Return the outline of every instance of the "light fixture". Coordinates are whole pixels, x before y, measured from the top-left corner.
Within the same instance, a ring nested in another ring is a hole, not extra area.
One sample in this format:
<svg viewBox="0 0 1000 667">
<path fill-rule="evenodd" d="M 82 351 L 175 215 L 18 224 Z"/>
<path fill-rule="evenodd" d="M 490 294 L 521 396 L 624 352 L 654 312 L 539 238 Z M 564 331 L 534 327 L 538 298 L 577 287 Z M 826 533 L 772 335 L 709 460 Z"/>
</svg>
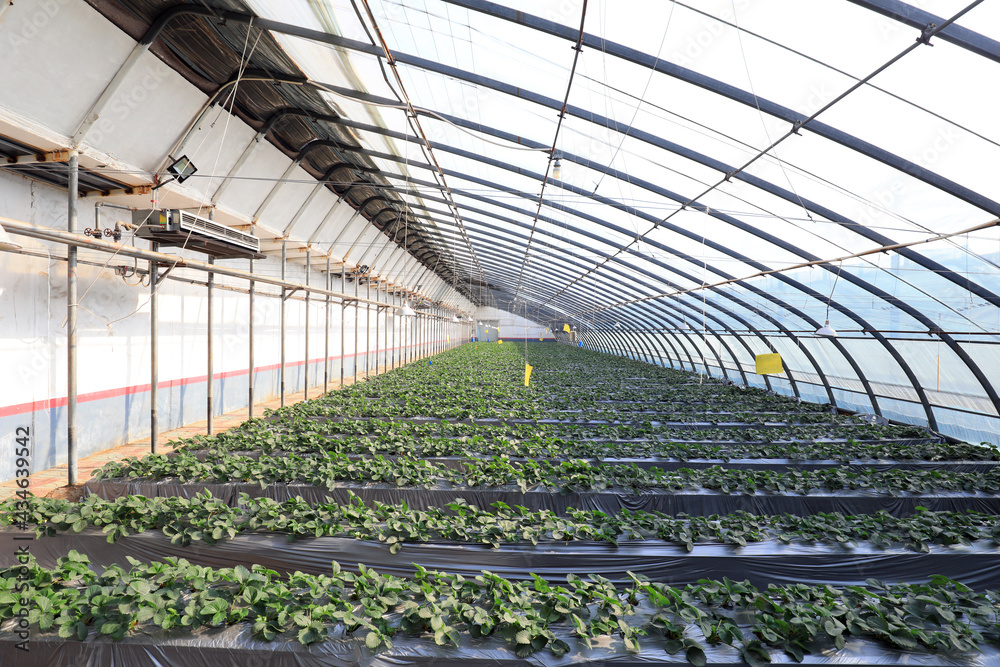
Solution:
<svg viewBox="0 0 1000 667">
<path fill-rule="evenodd" d="M 816 334 L 824 336 L 833 337 L 838 337 L 838 332 L 829 325 L 829 320 L 826 320 L 823 326 L 816 330 Z"/>
<path fill-rule="evenodd" d="M 460 323 L 461 321 L 457 315 L 454 315 L 451 320 L 454 323 Z"/>
<path fill-rule="evenodd" d="M 410 306 L 408 302 L 404 301 L 403 307 L 399 311 L 399 315 L 406 317 L 411 317 L 416 315 L 416 313 Z"/>
<path fill-rule="evenodd" d="M 686 322 L 686 318 L 679 327 L 680 330 L 690 330 L 690 325 Z"/>
<path fill-rule="evenodd" d="M 23 246 L 14 242 L 6 231 L 1 225 L 0 227 L 0 250 L 15 251 L 20 250 Z"/>
<path fill-rule="evenodd" d="M 561 162 L 560 158 L 556 158 L 553 167 L 552 171 L 552 175 L 555 180 L 561 180 Z"/>
<path fill-rule="evenodd" d="M 167 172 L 173 175 L 178 183 L 182 183 L 195 173 L 197 172 L 197 168 L 186 155 L 180 158 L 167 167 Z"/>
<path fill-rule="evenodd" d="M 842 268 L 842 262 L 839 262 L 837 271 L 826 306 L 826 320 L 823 326 L 822 326 L 816 330 L 816 334 L 819 335 L 831 337 L 838 337 L 838 332 L 829 325 L 829 317 L 830 307 L 835 290 Z"/>
<path fill-rule="evenodd" d="M 481 321 L 479 321 L 478 324 L 478 326 L 484 326 L 483 322 Z"/>
</svg>

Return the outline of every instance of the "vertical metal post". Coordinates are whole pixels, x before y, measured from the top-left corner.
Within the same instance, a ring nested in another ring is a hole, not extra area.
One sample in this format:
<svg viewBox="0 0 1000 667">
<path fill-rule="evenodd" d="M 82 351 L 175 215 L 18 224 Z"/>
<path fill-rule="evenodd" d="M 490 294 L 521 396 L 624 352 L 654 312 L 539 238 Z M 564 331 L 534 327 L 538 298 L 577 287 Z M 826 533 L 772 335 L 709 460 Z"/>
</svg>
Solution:
<svg viewBox="0 0 1000 667">
<path fill-rule="evenodd" d="M 308 401 L 309 389 L 309 352 L 310 322 L 309 320 L 310 292 L 308 288 L 305 292 L 305 348 L 304 371 L 304 394 L 303 399 Z M 311 261 L 311 248 L 307 247 L 306 252 L 306 264 L 305 283 L 307 288 L 310 286 Z"/>
<path fill-rule="evenodd" d="M 279 383 L 280 407 L 285 407 L 285 399 L 286 355 L 286 288 L 282 287 L 281 291 L 280 314 L 280 360 Z M 282 243 L 281 262 L 281 278 L 283 282 L 286 277 L 286 262 L 287 258 L 286 249 L 286 243 L 283 239 Z"/>
<path fill-rule="evenodd" d="M 254 348 L 255 326 L 254 322 L 255 316 L 255 281 L 249 280 L 249 328 L 248 355 L 248 415 L 250 419 L 254 419 Z M 252 276 L 254 269 L 254 260 L 250 258 L 249 265 L 249 271 Z"/>
<path fill-rule="evenodd" d="M 73 486 L 78 483 L 77 397 L 78 346 L 77 331 L 77 310 L 78 292 L 77 269 L 77 247 L 71 245 L 67 247 L 67 463 L 68 485 Z M 78 180 L 79 172 L 77 151 L 72 151 L 69 162 L 68 209 L 67 231 L 75 234 L 78 224 L 78 201 L 79 195 Z"/>
<path fill-rule="evenodd" d="M 395 331 L 396 327 L 396 312 L 394 308 L 387 308 L 386 315 L 390 338 L 388 354 L 389 358 L 388 363 L 390 369 L 395 369 L 395 364 L 396 353 L 395 351 L 396 335 Z M 395 294 L 389 295 L 387 286 L 387 299 L 390 303 L 395 304 Z"/>
<path fill-rule="evenodd" d="M 151 453 L 158 454 L 158 447 L 158 297 L 157 293 L 158 287 L 158 262 L 150 261 L 149 270 L 150 304 L 150 437 Z M 157 252 L 159 244 L 151 243 L 151 249 Z"/>
<path fill-rule="evenodd" d="M 366 380 L 370 375 L 371 357 L 371 309 L 370 304 L 366 303 L 365 309 L 366 311 L 366 325 L 365 329 L 366 335 L 366 351 L 365 374 Z M 366 299 L 370 301 L 371 297 L 371 281 L 369 277 L 366 286 Z"/>
<path fill-rule="evenodd" d="M 207 388 L 206 403 L 207 423 L 206 430 L 208 435 L 212 435 L 214 431 L 214 317 L 213 308 L 214 272 L 209 271 L 207 278 Z M 214 264 L 215 257 L 208 257 L 208 264 Z"/>
<path fill-rule="evenodd" d="M 340 345 L 341 358 L 340 371 L 340 387 L 343 388 L 345 377 L 345 370 L 346 358 L 345 345 L 346 337 L 345 333 L 346 329 L 346 316 L 347 308 L 346 301 L 342 296 L 341 300 L 342 306 L 342 311 Z M 346 267 L 342 262 L 341 267 L 341 293 L 346 295 Z"/>
<path fill-rule="evenodd" d="M 354 383 L 357 384 L 358 380 L 358 326 L 361 321 L 361 310 L 358 306 L 358 276 L 354 276 Z"/>
<path fill-rule="evenodd" d="M 329 346 L 330 322 L 330 312 L 331 302 L 330 295 L 327 293 L 325 304 L 325 330 L 324 353 L 324 394 L 329 391 L 328 382 L 329 384 L 330 356 Z M 330 263 L 330 256 L 328 253 L 326 267 L 325 289 L 329 292 L 331 288 Z"/>
<path fill-rule="evenodd" d="M 375 312 L 375 374 L 378 375 L 380 366 L 381 358 L 380 344 L 381 340 L 380 329 L 380 323 L 381 307 L 376 307 Z M 376 301 L 380 301 L 381 285 L 381 281 L 376 284 Z"/>
</svg>

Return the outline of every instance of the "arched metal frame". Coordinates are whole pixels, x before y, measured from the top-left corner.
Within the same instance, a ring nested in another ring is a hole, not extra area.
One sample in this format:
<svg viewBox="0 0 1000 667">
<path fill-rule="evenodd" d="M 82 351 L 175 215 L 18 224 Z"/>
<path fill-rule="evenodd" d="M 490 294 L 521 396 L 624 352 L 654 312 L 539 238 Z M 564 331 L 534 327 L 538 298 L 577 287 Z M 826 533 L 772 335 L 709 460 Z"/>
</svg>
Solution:
<svg viewBox="0 0 1000 667">
<path fill-rule="evenodd" d="M 865 375 L 853 357 L 836 338 L 831 341 L 848 361 L 865 388 L 874 411 L 881 414 L 877 399 Z M 744 286 L 756 295 L 796 315 L 806 322 L 818 327 L 819 323 L 798 309 L 770 294 L 751 285 Z M 819 370 L 819 366 L 808 349 L 801 345 L 794 334 L 788 331 L 787 336 L 798 344 L 811 363 L 824 384 L 831 403 L 837 404 L 825 375 Z M 481 195 L 456 190 L 460 195 L 528 216 L 530 212 L 513 206 L 504 202 L 495 201 Z M 495 218 L 509 224 L 530 228 L 526 224 L 513 219 L 498 216 L 494 213 L 482 209 L 466 206 L 466 210 Z M 709 288 L 714 292 L 727 299 L 732 300 L 748 310 L 754 310 L 751 306 L 731 293 L 719 288 Z M 617 263 L 649 276 L 655 280 L 662 282 L 662 278 L 653 274 L 643 267 L 619 259 Z M 756 334 L 764 338 L 766 345 L 773 350 L 773 345 L 743 318 L 735 318 Z M 644 261 L 649 261 L 661 268 L 676 272 L 676 268 L 649 258 L 643 257 Z M 783 328 L 784 324 L 765 313 L 757 313 L 779 328 Z M 603 240 L 598 236 L 585 230 L 574 230 L 579 234 L 597 241 Z M 733 313 L 713 301 L 711 307 L 733 317 Z M 589 246 L 578 245 L 570 239 L 559 239 L 564 243 L 573 243 L 579 247 L 592 250 Z M 680 273 L 685 279 L 695 281 L 695 277 Z M 654 242 L 649 244 L 662 249 L 666 247 Z M 558 222 L 545 216 L 539 218 L 551 222 Z M 422 195 L 424 199 L 434 201 L 433 197 Z M 536 234 L 546 234 L 545 230 L 536 230 Z M 837 308 L 842 308 L 839 303 L 831 302 Z M 742 341 L 742 336 L 734 335 L 735 339 Z M 410 183 L 421 183 L 410 178 Z M 771 382 L 765 377 L 769 388 Z M 480 224 L 471 220 L 469 224 Z M 866 321 L 861 326 L 869 326 Z"/>
<path fill-rule="evenodd" d="M 606 53 L 643 66 L 745 104 L 754 105 L 763 112 L 794 124 L 800 124 L 804 119 L 794 111 L 678 66 L 586 33 L 583 45 L 601 49 Z M 901 171 L 994 215 L 1000 215 L 1000 204 L 900 157 L 818 121 L 812 121 L 803 128 Z M 253 23 L 257 27 L 314 40 L 369 54 L 380 58 L 384 55 L 377 47 L 336 36 L 240 14 L 180 5 L 167 11 L 150 27 L 141 43 L 148 46 L 173 18 L 184 13 Z M 627 129 L 631 136 L 745 181 L 766 192 L 790 201 L 793 195 L 776 185 L 742 172 L 735 173 L 729 166 L 657 137 L 645 136 L 634 128 L 624 128 L 613 121 L 584 110 L 570 107 L 566 112 L 588 121 L 620 132 Z M 554 108 L 548 98 L 490 79 L 408 54 L 394 54 L 399 62 L 507 93 L 543 106 Z M 516 23 L 561 38 L 576 40 L 573 29 L 481 0 L 443 0 L 449 3 Z M 995 306 L 1000 308 L 1000 296 L 907 247 L 900 254 L 967 290 Z M 937 36 L 1000 63 L 1000 45 L 958 25 L 951 25 Z M 857 4 L 918 28 L 939 18 L 893 0 L 853 1 Z M 934 323 L 919 311 L 847 271 L 839 275 L 859 288 L 899 309 L 934 332 Z M 747 224 L 698 204 L 689 208 L 702 211 L 774 245 L 810 261 L 820 260 L 801 249 L 773 237 Z M 932 428 L 936 426 L 933 410 L 919 381 L 895 347 L 880 333 L 873 331 L 872 335 L 890 354 L 909 380 L 923 407 Z M 813 202 L 804 201 L 795 194 L 795 200 L 809 210 L 871 240 L 887 246 L 891 240 Z M 969 369 L 1000 413 L 1000 399 L 981 369 L 952 337 L 942 332 L 935 332 Z M 561 153 L 560 157 L 617 178 L 628 178 L 630 183 L 683 203 L 683 197 L 602 165 L 595 165 L 586 158 Z M 812 298 L 823 302 L 870 331 L 874 329 L 861 317 L 844 306 L 796 281 L 775 273 L 775 278 Z M 772 323 L 798 345 L 815 369 L 833 403 L 833 393 L 824 373 L 807 348 L 781 323 L 766 313 L 755 313 Z M 643 211 L 580 190 L 559 182 L 560 187 L 654 223 L 660 222 Z M 832 339 L 838 351 L 848 362 L 865 389 L 874 410 L 879 413 L 877 396 L 854 359 L 837 340 Z M 815 322 L 804 313 L 748 284 L 741 286 L 806 322 Z M 542 202 L 555 209 L 590 221 L 612 231 L 630 234 L 608 222 L 550 202 Z M 543 177 L 482 156 L 452 149 L 456 154 L 504 169 L 515 169 L 519 173 L 542 181 Z M 644 262 L 659 266 L 689 280 L 695 280 L 674 267 L 666 265 L 631 249 L 623 249 L 624 254 L 631 255 Z M 712 249 L 762 270 L 769 268 L 718 243 Z M 510 194 L 510 189 L 446 169 L 445 173 Z M 484 133 L 503 137 L 504 132 L 452 117 L 448 119 Z M 272 116 L 262 134 L 266 134 L 283 115 L 314 115 L 304 111 L 288 109 Z M 700 263 L 695 259 L 646 238 L 644 242 L 688 262 Z M 633 271 L 639 271 L 664 284 L 670 283 L 619 257 L 613 260 Z M 493 206 L 510 209 L 525 216 L 529 213 L 468 192 L 461 195 L 481 200 Z M 733 295 L 713 288 L 713 294 L 729 299 L 753 312 L 753 308 Z M 742 322 L 746 322 L 721 306 L 714 299 L 704 305 Z M 742 337 L 714 315 L 711 319 L 720 323 L 733 338 L 745 344 Z M 669 231 L 693 238 L 689 231 L 663 224 Z M 747 324 L 747 329 L 766 342 L 768 338 Z M 717 275 L 734 278 L 712 266 L 711 270 Z M 742 373 L 738 357 L 725 346 Z M 581 229 L 573 229 L 574 233 L 595 237 Z M 351 91 L 355 98 L 374 97 Z M 351 146 L 337 145 L 338 149 L 357 150 Z M 790 373 L 789 379 L 794 391 L 799 394 Z M 828 265 L 819 265 L 827 271 L 838 270 Z M 531 144 L 522 137 L 517 137 L 518 143 Z M 427 187 L 438 187 L 433 183 L 418 183 Z M 725 372 L 725 366 L 716 354 L 721 369 Z M 706 344 L 715 354 L 715 348 L 705 339 Z M 725 339 L 718 336 L 717 341 L 725 345 Z M 372 216 L 376 219 L 383 214 L 383 210 Z M 369 198 L 359 210 L 376 198 Z M 606 245 L 607 239 L 594 238 Z M 335 119 L 346 124 L 353 124 L 343 119 Z M 450 150 L 446 147 L 434 145 L 439 149 Z M 632 317 L 642 317 L 637 311 Z M 354 168 L 345 163 L 343 167 Z"/>
<path fill-rule="evenodd" d="M 866 229 L 850 220 L 783 189 L 752 176 L 741 174 L 735 174 L 770 193 L 791 201 L 798 201 L 815 212 L 833 220 L 856 232 Z M 692 209 L 701 210 L 718 219 L 750 233 L 783 249 L 799 255 L 808 261 L 815 261 L 819 258 L 733 218 L 702 205 L 691 205 Z M 866 282 L 829 265 L 819 265 L 830 273 L 835 271 L 849 281 L 902 310 L 932 330 L 936 329 L 934 323 L 915 309 L 880 290 L 876 290 Z M 936 420 L 925 392 L 912 371 L 895 348 L 880 334 L 875 333 L 875 337 L 887 350 L 907 377 L 919 399 L 931 427 L 936 429 Z M 962 348 L 949 336 L 939 333 L 942 339 L 966 364 L 983 387 L 987 395 L 1000 412 L 1000 399 L 985 375 Z M 970 283 L 967 279 L 908 249 L 901 249 L 909 251 L 908 257 L 963 287 Z M 682 203 L 686 201 L 682 196 L 668 191 L 638 178 L 603 167 L 599 171 L 627 179 L 630 183 Z M 565 184 L 558 184 L 568 190 L 592 198 L 652 222 L 658 222 L 657 219 L 642 211 L 593 195 L 588 194 Z M 875 394 L 856 363 L 840 344 L 837 349 L 846 357 L 865 388 L 875 413 L 881 415 L 881 411 Z M 480 156 L 441 145 L 436 143 L 435 147 L 450 152 L 455 152 L 465 157 L 517 172 L 523 175 L 530 175 L 525 170 Z M 673 152 L 694 159 L 706 165 L 729 173 L 732 168 L 716 161 L 688 150 L 679 148 Z M 768 270 L 764 265 L 737 254 L 716 243 L 712 248 L 739 259 L 760 270 Z M 360 124 L 339 119 L 339 123 L 350 126 L 377 132 L 399 139 L 407 139 L 403 135 Z M 629 136 L 641 138 L 661 148 L 666 147 L 666 142 L 660 139 L 633 129 Z M 812 290 L 803 289 L 800 285 L 795 285 L 784 276 L 777 273 L 774 277 L 796 287 L 816 299 L 825 302 L 828 298 Z M 864 329 L 875 329 L 866 322 L 862 324 L 858 317 L 838 304 L 835 308 L 857 322 Z M 661 225 L 671 231 L 693 239 L 701 238 L 687 230 L 671 225 Z M 571 161 L 576 161 L 585 166 L 591 166 L 591 161 L 568 153 L 560 152 L 560 156 Z M 524 138 L 511 135 L 504 137 L 522 144 L 543 146 Z M 599 119 L 590 121 L 607 125 L 618 125 L 610 119 L 589 114 Z M 983 288 L 975 293 L 987 300 L 998 298 Z M 505 134 L 477 124 L 476 129 L 498 136 Z M 384 159 L 399 160 L 395 156 L 370 152 L 368 153 Z M 832 400 L 832 394 L 824 373 L 818 372 L 823 381 Z M 890 244 L 892 240 L 875 234 L 874 240 Z M 723 273 L 713 267 L 712 271 L 729 279 L 736 278 Z M 472 179 L 473 182 L 489 186 L 493 186 L 487 181 Z M 547 202 L 550 206 L 573 214 L 572 211 Z M 592 222 L 606 226 L 603 222 L 591 217 Z M 444 170 L 459 177 L 464 177 L 457 172 Z M 811 356 L 803 345 L 798 347 Z M 523 194 L 507 189 L 508 193 Z M 748 283 L 745 288 L 755 290 Z M 542 175 L 535 174 L 539 181 Z M 411 166 L 422 166 L 411 162 Z M 621 127 L 615 127 L 620 131 L 624 131 Z M 428 188 L 435 185 L 427 183 Z M 646 243 L 651 244 L 647 238 Z"/>
</svg>

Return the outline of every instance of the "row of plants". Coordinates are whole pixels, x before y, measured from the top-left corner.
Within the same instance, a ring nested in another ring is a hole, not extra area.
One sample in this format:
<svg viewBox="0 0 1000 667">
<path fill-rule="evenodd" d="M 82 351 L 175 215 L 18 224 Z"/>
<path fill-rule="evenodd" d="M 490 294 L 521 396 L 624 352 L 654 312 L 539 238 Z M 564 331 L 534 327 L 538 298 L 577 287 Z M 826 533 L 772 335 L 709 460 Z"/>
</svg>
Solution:
<svg viewBox="0 0 1000 667">
<path fill-rule="evenodd" d="M 296 416 L 288 419 L 287 415 L 280 420 L 266 418 L 262 420 L 262 430 L 277 433 L 319 432 L 332 434 L 343 433 L 367 434 L 388 430 L 383 424 L 416 425 L 441 424 L 441 432 L 461 434 L 494 433 L 518 434 L 522 437 L 542 434 L 577 439 L 645 439 L 693 441 L 748 442 L 790 442 L 806 440 L 928 440 L 941 441 L 940 437 L 931 434 L 923 428 L 912 426 L 887 426 L 868 424 L 844 425 L 832 428 L 825 425 L 756 426 L 681 426 L 644 419 L 632 421 L 603 421 L 571 420 L 527 422 L 509 421 L 461 422 L 435 417 L 429 421 L 406 419 L 344 417 L 331 419 Z"/>
<path fill-rule="evenodd" d="M 205 493 L 185 497 L 23 501 L 13 506 L 18 523 L 44 536 L 88 530 L 102 530 L 110 543 L 142 531 L 161 530 L 174 544 L 214 543 L 247 533 L 289 538 L 330 536 L 376 541 L 395 554 L 406 544 L 439 541 L 488 545 L 657 540 L 666 545 L 728 544 L 737 547 L 764 541 L 905 548 L 926 552 L 932 546 L 1000 544 L 1000 521 L 995 515 L 922 510 L 913 516 L 820 514 L 811 516 L 673 516 L 658 512 L 534 511 L 498 503 L 481 510 L 471 498 L 488 489 L 558 493 L 576 491 L 803 495 L 853 490 L 855 495 L 1000 494 L 1000 473 L 836 468 L 785 472 L 713 468 L 667 471 L 628 465 L 602 466 L 583 458 L 795 458 L 801 460 L 997 460 L 995 450 L 943 443 L 920 428 L 874 426 L 764 392 L 561 346 L 490 345 L 459 348 L 309 402 L 284 408 L 223 435 L 186 440 L 176 454 L 110 463 L 95 473 L 95 480 L 170 480 L 176 483 L 304 484 L 327 489 L 373 485 L 405 489 L 459 490 L 470 499 L 420 510 L 401 504 L 321 501 L 278 501 L 241 494 L 233 504 Z M 704 665 L 708 647 L 732 645 L 750 665 L 765 665 L 775 650 L 801 662 L 806 652 L 842 648 L 850 636 L 879 641 L 898 649 L 966 652 L 998 639 L 998 598 L 938 577 L 925 585 L 791 586 L 761 589 L 728 580 L 675 588 L 634 575 L 630 587 L 572 573 L 563 585 L 544 580 L 512 581 L 485 572 L 477 578 L 427 571 L 417 563 L 415 577 L 386 577 L 359 563 L 357 574 L 334 567 L 332 575 L 279 574 L 261 567 L 211 570 L 177 559 L 94 573 L 76 553 L 50 572 L 27 564 L 35 588 L 22 609 L 0 589 L 0 620 L 27 609 L 40 629 L 78 640 L 97 632 L 119 640 L 129 633 L 241 625 L 261 640 L 296 637 L 303 645 L 352 634 L 372 652 L 391 648 L 394 636 L 422 637 L 439 645 L 456 645 L 467 637 L 495 637 L 521 658 L 545 649 L 557 655 L 611 642 L 622 651 L 656 646 Z M 677 428 L 651 419 L 645 408 L 681 419 L 746 420 L 749 428 Z M 561 423 L 459 423 L 460 418 L 566 419 Z M 522 386 L 525 356 L 535 368 L 530 388 Z M 784 415 L 801 426 L 762 427 Z M 403 421 L 414 416 L 444 418 L 442 423 Z"/>
<path fill-rule="evenodd" d="M 495 502 L 487 511 L 458 498 L 442 508 L 415 509 L 402 504 L 364 503 L 352 493 L 346 504 L 330 501 L 311 505 L 299 497 L 281 502 L 242 494 L 234 507 L 206 491 L 190 498 L 123 496 L 109 501 L 93 495 L 78 503 L 62 499 L 38 498 L 25 502 L 10 500 L 0 503 L 0 526 L 17 525 L 21 530 L 33 528 L 39 538 L 65 533 L 79 533 L 90 527 L 103 529 L 110 544 L 130 534 L 160 529 L 173 543 L 185 545 L 198 541 L 210 544 L 248 532 L 285 534 L 290 539 L 309 537 L 338 537 L 379 541 L 396 554 L 403 544 L 442 541 L 480 544 L 499 549 L 502 544 L 593 541 L 612 545 L 631 540 L 657 540 L 691 550 L 698 544 L 724 544 L 738 547 L 764 541 L 820 543 L 831 545 L 870 545 L 878 548 L 901 547 L 924 553 L 932 546 L 970 545 L 977 542 L 1000 545 L 1000 516 L 975 512 L 931 512 L 922 507 L 911 517 L 897 518 L 885 512 L 859 516 L 828 513 L 806 516 L 783 515 L 759 516 L 744 512 L 707 516 L 672 516 L 658 512 L 623 510 L 614 515 L 594 510 L 568 510 L 565 516 Z"/>
<path fill-rule="evenodd" d="M 707 490 L 728 494 L 797 494 L 826 493 L 844 490 L 860 490 L 892 495 L 950 492 L 997 494 L 1000 490 L 1000 468 L 983 472 L 957 472 L 945 470 L 857 469 L 842 467 L 821 469 L 776 471 L 753 469 L 731 469 L 718 466 L 696 469 L 683 468 L 676 470 L 644 469 L 634 465 L 603 466 L 579 459 L 565 461 L 529 460 L 514 461 L 503 456 L 461 461 L 457 465 L 431 462 L 425 459 L 404 456 L 392 458 L 377 455 L 360 459 L 336 452 L 324 452 L 305 457 L 297 455 L 251 457 L 232 454 L 213 454 L 201 459 L 188 451 L 172 455 L 150 455 L 111 462 L 93 473 L 94 480 L 133 479 L 175 479 L 181 482 L 240 482 L 260 485 L 298 483 L 334 489 L 342 482 L 365 484 L 385 483 L 400 487 L 434 488 L 444 484 L 457 488 L 515 487 L 526 493 L 530 490 L 562 492 L 614 489 L 635 492 L 654 490 L 673 492 Z"/>
<path fill-rule="evenodd" d="M 244 425 L 240 429 L 212 436 L 196 436 L 176 441 L 177 451 L 250 452 L 272 455 L 332 452 L 353 455 L 379 454 L 397 456 L 436 457 L 449 456 L 502 456 L 540 458 L 654 458 L 684 461 L 692 460 L 773 459 L 854 461 L 858 460 L 925 461 L 1000 461 L 1000 450 L 975 445 L 922 440 L 900 441 L 889 440 L 859 441 L 852 439 L 833 442 L 816 441 L 796 442 L 680 442 L 646 438 L 641 440 L 597 440 L 533 433 L 527 425 L 487 426 L 443 423 L 421 424 L 409 422 L 337 422 L 331 430 L 311 422 L 304 429 L 273 430 L 263 421 Z"/>
<path fill-rule="evenodd" d="M 552 381 L 552 373 L 544 370 L 540 375 L 547 380 L 526 388 L 510 380 L 522 370 L 524 359 L 516 346 L 455 349 L 440 356 L 438 366 L 413 364 L 396 373 L 387 374 L 311 401 L 284 408 L 277 414 L 335 417 L 404 417 L 435 416 L 449 418 L 523 418 L 534 419 L 571 414 L 587 419 L 639 418 L 652 409 L 659 421 L 734 421 L 737 415 L 751 424 L 775 420 L 775 416 L 786 416 L 789 421 L 838 425 L 859 424 L 855 417 L 828 413 L 821 405 L 804 406 L 796 401 L 755 390 L 712 384 L 716 403 L 726 406 L 725 414 L 711 414 L 704 403 L 700 406 L 681 405 L 679 410 L 673 410 L 671 402 L 659 402 L 651 409 L 646 395 L 638 405 L 600 403 L 607 395 L 607 387 L 594 387 L 589 398 L 573 385 L 562 385 Z M 690 379 L 687 375 L 662 369 L 657 378 L 660 387 L 686 387 Z M 596 362 L 590 364 L 588 377 L 603 379 L 617 369 L 611 364 L 595 369 Z M 551 347 L 533 346 L 531 354 L 553 355 Z M 688 394 L 696 396 L 695 390 L 704 393 L 705 385 L 689 388 Z"/>
<path fill-rule="evenodd" d="M 650 421 L 700 424 L 755 424 L 776 423 L 792 425 L 824 424 L 833 427 L 866 426 L 857 417 L 819 412 L 752 412 L 735 405 L 728 411 L 676 410 L 669 404 L 652 409 L 646 406 L 631 404 L 605 404 L 589 407 L 574 406 L 556 410 L 540 408 L 536 402 L 531 400 L 508 401 L 498 406 L 484 400 L 478 403 L 466 402 L 455 405 L 443 405 L 435 398 L 420 400 L 407 397 L 401 401 L 389 403 L 379 399 L 359 399 L 339 402 L 335 405 L 311 404 L 276 413 L 282 417 L 288 414 L 311 417 L 340 418 L 345 416 L 375 418 L 415 418 L 431 416 L 450 419 L 556 419 L 561 420 Z M 884 427 L 890 432 L 901 427 Z"/>
<path fill-rule="evenodd" d="M 977 593 L 956 582 L 939 576 L 924 584 L 887 584 L 869 579 L 865 587 L 789 585 L 759 589 L 746 582 L 704 580 L 679 588 L 632 573 L 630 583 L 619 587 L 596 574 L 585 578 L 571 574 L 561 584 L 536 576 L 529 582 L 511 581 L 489 572 L 470 578 L 419 567 L 412 578 L 394 577 L 360 565 L 358 573 L 344 570 L 334 561 L 329 575 L 292 574 L 285 577 L 261 566 L 212 569 L 173 558 L 146 563 L 129 558 L 130 569 L 114 565 L 97 574 L 86 557 L 73 551 L 50 570 L 30 562 L 0 572 L 0 622 L 26 615 L 28 623 L 39 630 L 82 641 L 92 634 L 121 639 L 134 632 L 243 625 L 260 641 L 291 637 L 306 646 L 346 634 L 373 652 L 391 649 L 394 637 L 411 636 L 444 646 L 461 644 L 463 634 L 473 638 L 496 637 L 521 658 L 543 650 L 559 656 L 571 651 L 570 640 L 588 648 L 613 640 L 617 649 L 636 654 L 652 644 L 671 654 L 681 653 L 697 667 L 707 665 L 706 647 L 731 645 L 751 667 L 769 664 L 775 650 L 800 663 L 808 653 L 843 649 L 848 638 L 863 638 L 899 649 L 969 653 L 1000 640 L 1000 592 Z M 32 583 L 26 592 L 17 588 L 20 576 Z"/>
</svg>

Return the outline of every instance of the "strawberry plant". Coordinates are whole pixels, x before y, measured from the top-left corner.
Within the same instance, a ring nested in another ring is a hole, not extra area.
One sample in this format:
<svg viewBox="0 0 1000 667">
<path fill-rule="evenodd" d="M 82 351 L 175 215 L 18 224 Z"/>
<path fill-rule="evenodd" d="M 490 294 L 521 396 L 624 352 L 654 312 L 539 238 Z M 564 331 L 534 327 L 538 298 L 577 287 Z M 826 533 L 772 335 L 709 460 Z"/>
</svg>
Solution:
<svg viewBox="0 0 1000 667">
<path fill-rule="evenodd" d="M 412 579 L 385 575 L 360 565 L 358 574 L 345 571 L 334 561 L 330 575 L 293 574 L 283 577 L 261 566 L 211 569 L 174 558 L 148 563 L 129 558 L 129 570 L 113 564 L 98 575 L 85 557 L 72 551 L 50 570 L 26 563 L 33 585 L 26 593 L 12 594 L 21 567 L 0 571 L 0 623 L 28 610 L 28 623 L 43 632 L 55 631 L 66 640 L 84 640 L 93 633 L 117 640 L 148 625 L 188 634 L 202 627 L 247 624 L 255 638 L 268 642 L 286 636 L 308 646 L 346 632 L 371 651 L 391 650 L 393 637 L 403 632 L 442 645 L 458 645 L 461 634 L 502 637 L 510 651 L 522 659 L 544 649 L 559 657 L 571 648 L 562 637 L 575 636 L 587 647 L 597 640 L 615 639 L 625 652 L 641 652 L 638 636 L 656 636 L 667 653 L 683 652 L 691 665 L 706 665 L 705 646 L 691 632 L 697 627 L 707 645 L 729 644 L 738 650 L 749 665 L 767 664 L 773 651 L 782 651 L 797 662 L 819 645 L 826 650 L 843 649 L 847 637 L 862 637 L 902 649 L 970 653 L 986 642 L 1000 642 L 1000 592 L 976 593 L 959 583 L 937 576 L 924 584 L 892 585 L 870 579 L 866 587 L 771 586 L 762 591 L 746 582 L 704 580 L 678 588 L 633 573 L 629 585 L 618 587 L 602 577 L 568 575 L 563 585 L 535 576 L 532 581 L 511 581 L 486 571 L 473 578 L 418 567 Z"/>
</svg>

